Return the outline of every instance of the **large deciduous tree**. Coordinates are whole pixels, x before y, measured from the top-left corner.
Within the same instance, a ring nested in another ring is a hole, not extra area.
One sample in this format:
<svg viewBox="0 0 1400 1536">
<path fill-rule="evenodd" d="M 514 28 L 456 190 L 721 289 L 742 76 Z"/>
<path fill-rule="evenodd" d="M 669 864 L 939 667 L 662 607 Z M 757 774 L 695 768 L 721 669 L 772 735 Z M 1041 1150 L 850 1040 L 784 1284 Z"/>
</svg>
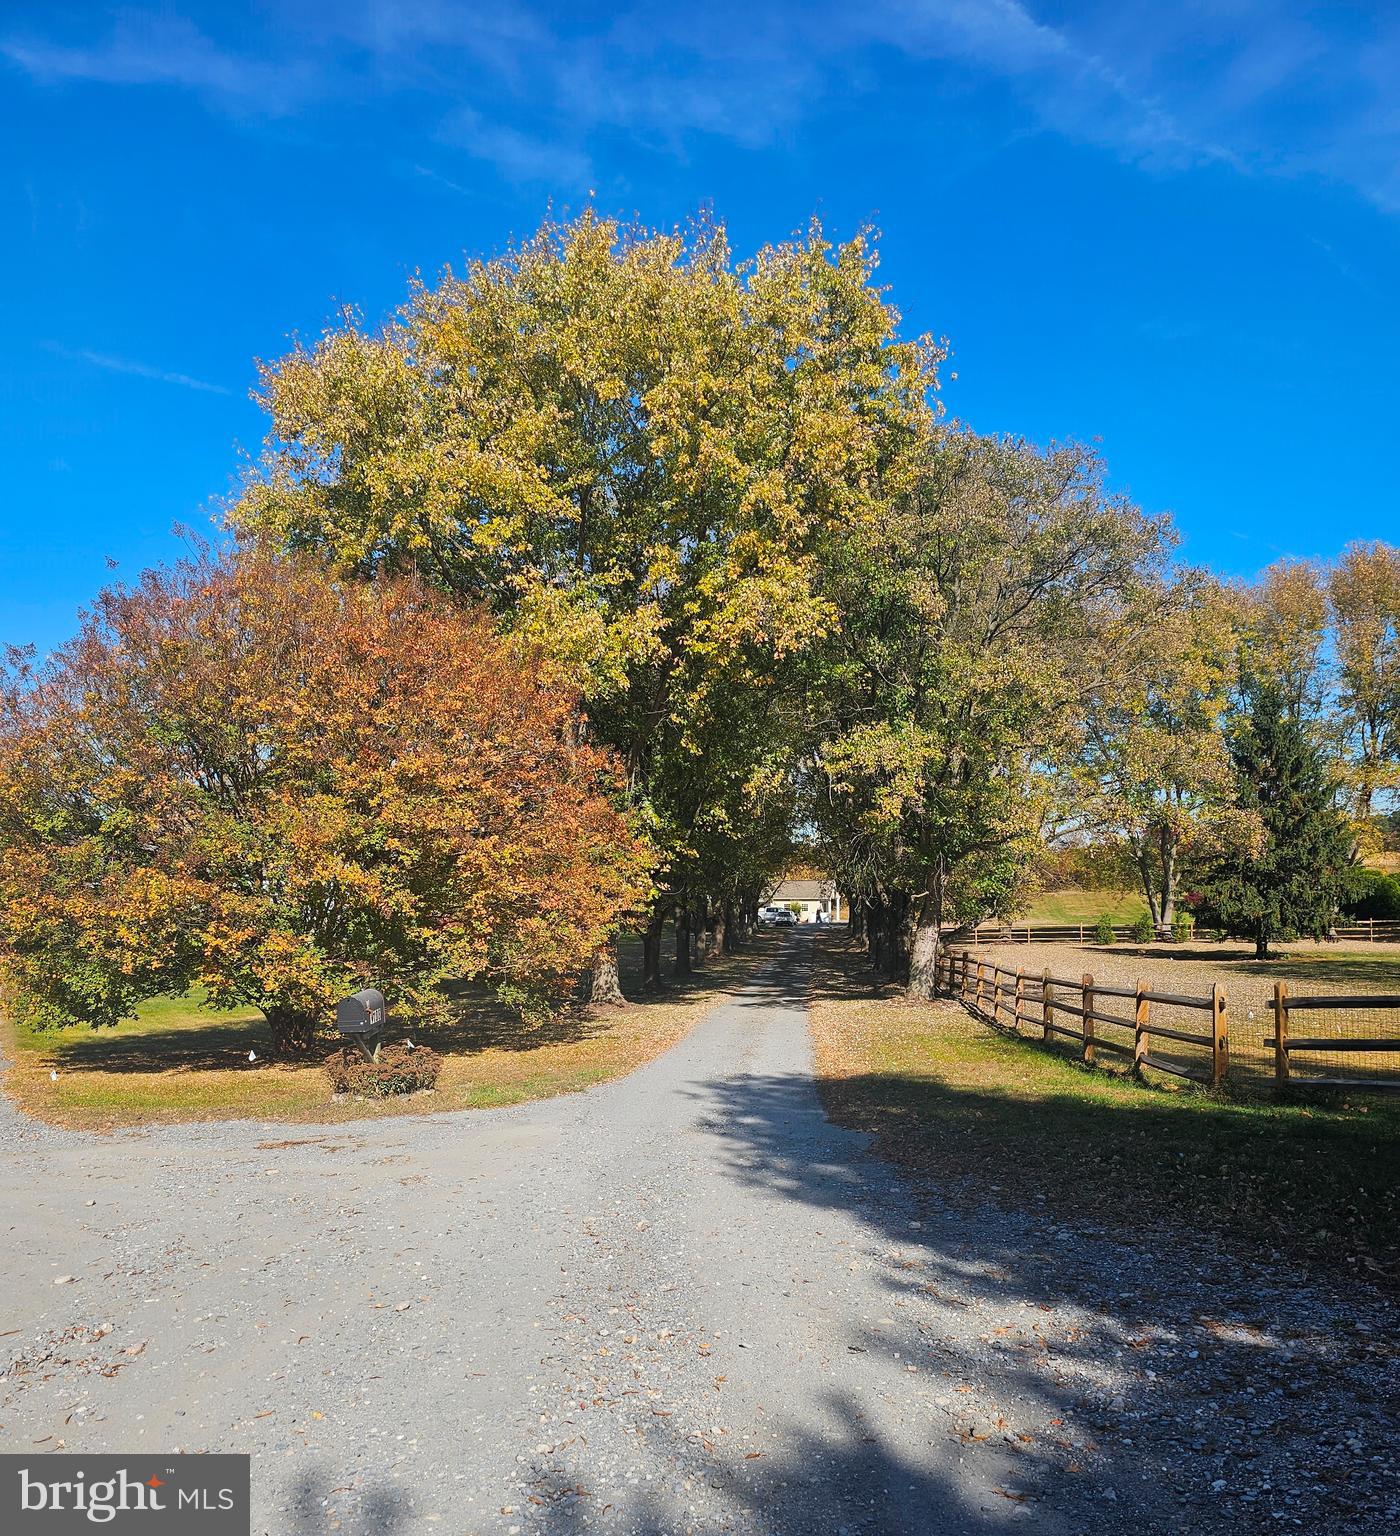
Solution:
<svg viewBox="0 0 1400 1536">
<path fill-rule="evenodd" d="M 1169 586 L 1145 593 L 1113 667 L 1105 669 L 1084 699 L 1085 749 L 1083 766 L 1089 796 L 1084 812 L 1089 826 L 1126 839 L 1152 919 L 1159 932 L 1171 928 L 1184 857 L 1221 844 L 1239 829 L 1233 812 L 1234 780 L 1223 726 L 1238 676 L 1239 608 L 1229 593 L 1201 573 L 1184 573 Z"/>
<path fill-rule="evenodd" d="M 1246 616 L 1244 642 L 1247 669 L 1255 676 L 1276 681 L 1282 706 L 1295 720 L 1317 720 L 1328 692 L 1325 657 L 1329 613 L 1326 571 L 1317 561 L 1284 559 L 1266 568 L 1255 584 L 1242 594 Z"/>
<path fill-rule="evenodd" d="M 937 349 L 897 338 L 897 317 L 873 282 L 874 253 L 866 236 L 834 248 L 819 231 L 736 265 L 720 227 L 663 235 L 587 215 L 414 292 L 393 323 L 373 335 L 351 322 L 264 370 L 264 399 L 273 419 L 264 464 L 235 507 L 235 518 L 347 571 L 416 568 L 453 594 L 487 602 L 520 631 L 540 637 L 583 690 L 591 732 L 616 750 L 660 852 L 654 917 L 732 884 L 718 827 L 743 827 L 766 761 L 785 750 L 766 728 L 783 718 L 760 699 L 787 686 L 791 662 L 831 620 L 812 587 L 812 549 L 819 530 L 862 519 L 879 493 L 881 470 L 909 433 L 928 420 Z M 725 717 L 738 712 L 744 728 L 727 733 Z"/>
<path fill-rule="evenodd" d="M 1377 794 L 1400 788 L 1400 550 L 1380 542 L 1351 544 L 1329 575 L 1328 590 L 1334 630 L 1338 681 L 1338 706 L 1347 756 L 1347 773 L 1357 816 L 1365 823 L 1373 815 Z"/>
<path fill-rule="evenodd" d="M 1031 859 L 1059 774 L 1081 746 L 1084 693 L 1113 661 L 1130 606 L 1162 543 L 1163 527 L 1105 489 L 1094 457 L 1072 446 L 1041 453 L 1023 443 L 934 428 L 922 434 L 884 479 L 884 495 L 869 516 L 832 536 L 825 549 L 823 594 L 839 615 L 839 626 L 815 662 L 822 682 L 814 690 L 814 813 L 840 884 L 863 904 L 879 960 L 895 971 L 907 964 L 910 991 L 926 996 L 932 989 L 942 923 L 951 910 L 960 919 L 1007 906 Z"/>
<path fill-rule="evenodd" d="M 0 696 L 0 937 L 21 1011 L 42 1023 L 113 1023 L 146 996 L 201 984 L 216 1004 L 254 1004 L 265 1012 L 279 1047 L 305 1047 L 338 995 L 371 983 L 412 1012 L 438 1006 L 443 981 L 475 976 L 527 1009 L 569 983 L 626 907 L 645 898 L 644 852 L 616 805 L 620 774 L 608 754 L 577 743 L 577 696 L 551 679 L 532 646 L 501 637 L 491 617 L 450 602 L 415 577 L 381 575 L 372 582 L 330 580 L 310 562 L 244 546 L 220 558 L 208 554 L 103 593 L 77 638 L 40 667 L 16 654 Z"/>
</svg>

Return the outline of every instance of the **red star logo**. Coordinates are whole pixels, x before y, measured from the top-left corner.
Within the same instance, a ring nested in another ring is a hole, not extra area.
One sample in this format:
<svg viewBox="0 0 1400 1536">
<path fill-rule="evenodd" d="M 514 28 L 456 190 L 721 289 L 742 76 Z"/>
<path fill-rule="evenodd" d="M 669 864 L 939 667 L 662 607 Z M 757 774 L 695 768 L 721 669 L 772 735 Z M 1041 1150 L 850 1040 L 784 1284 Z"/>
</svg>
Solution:
<svg viewBox="0 0 1400 1536">
<path fill-rule="evenodd" d="M 164 1485 L 163 1480 L 153 1474 L 146 1482 L 146 1486 L 157 1488 Z"/>
</svg>

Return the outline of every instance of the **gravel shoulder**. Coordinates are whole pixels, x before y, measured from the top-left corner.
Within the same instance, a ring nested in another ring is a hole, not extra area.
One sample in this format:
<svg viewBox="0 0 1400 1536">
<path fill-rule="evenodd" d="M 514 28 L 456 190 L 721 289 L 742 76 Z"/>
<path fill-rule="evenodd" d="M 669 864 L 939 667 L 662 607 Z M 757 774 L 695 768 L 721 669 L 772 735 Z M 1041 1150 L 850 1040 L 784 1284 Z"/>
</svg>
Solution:
<svg viewBox="0 0 1400 1536">
<path fill-rule="evenodd" d="M 1312 1430 L 1323 1384 L 1340 1454 L 1369 1467 L 1390 1410 L 1370 1355 L 1388 1321 L 1286 1275 L 1243 1274 L 1226 1255 L 1145 1254 L 1027 1213 L 914 1190 L 855 1132 L 829 1122 L 814 1089 L 807 1011 L 810 947 L 830 940 L 799 932 L 765 969 L 660 1059 L 588 1093 L 506 1109 L 329 1127 L 215 1122 L 95 1137 L 40 1124 L 0 1106 L 7 1175 L 0 1197 L 5 1243 L 0 1449 L 249 1451 L 253 1455 L 254 1530 L 265 1533 L 575 1532 L 956 1533 L 1004 1530 L 1202 1532 L 1303 1527 L 1309 1508 L 1275 1510 L 1256 1489 L 1275 1463 L 1247 1462 L 1253 1499 L 1233 1495 L 1245 1449 L 1268 1450 Z"/>
</svg>

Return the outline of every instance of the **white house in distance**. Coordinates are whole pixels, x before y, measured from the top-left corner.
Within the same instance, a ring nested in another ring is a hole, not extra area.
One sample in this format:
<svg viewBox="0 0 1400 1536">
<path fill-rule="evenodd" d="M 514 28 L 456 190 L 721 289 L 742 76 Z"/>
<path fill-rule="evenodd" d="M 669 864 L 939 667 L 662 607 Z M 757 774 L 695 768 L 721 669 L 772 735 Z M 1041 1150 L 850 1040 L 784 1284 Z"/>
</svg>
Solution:
<svg viewBox="0 0 1400 1536">
<path fill-rule="evenodd" d="M 765 905 L 777 907 L 796 907 L 799 922 L 814 923 L 819 919 L 824 923 L 847 921 L 848 914 L 841 897 L 831 881 L 817 879 L 792 879 L 782 881 L 767 898 Z"/>
</svg>

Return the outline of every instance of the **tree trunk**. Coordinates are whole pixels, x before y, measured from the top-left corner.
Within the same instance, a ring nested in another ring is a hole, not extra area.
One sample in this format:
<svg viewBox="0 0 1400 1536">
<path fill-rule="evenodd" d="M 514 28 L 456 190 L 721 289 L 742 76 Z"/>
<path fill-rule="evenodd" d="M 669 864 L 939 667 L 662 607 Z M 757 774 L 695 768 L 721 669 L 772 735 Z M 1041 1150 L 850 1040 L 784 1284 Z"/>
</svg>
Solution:
<svg viewBox="0 0 1400 1536">
<path fill-rule="evenodd" d="M 311 1052 L 315 1045 L 317 1030 L 317 1016 L 287 1008 L 272 1006 L 263 1009 L 272 1034 L 272 1055 L 283 1058 L 305 1056 Z"/>
<path fill-rule="evenodd" d="M 716 958 L 729 949 L 728 936 L 728 908 L 726 903 L 715 903 L 711 908 L 712 924 L 709 933 L 707 947 L 708 958 Z"/>
<path fill-rule="evenodd" d="M 942 922 L 947 884 L 946 864 L 941 860 L 928 873 L 925 893 L 919 903 L 913 925 L 907 992 L 910 997 L 931 999 L 937 996 L 938 965 L 942 942 Z"/>
<path fill-rule="evenodd" d="M 643 937 L 643 986 L 646 991 L 660 990 L 664 985 L 661 966 L 661 941 L 665 918 L 665 909 L 652 913 L 648 920 Z"/>
<path fill-rule="evenodd" d="M 866 936 L 865 927 L 866 923 L 864 902 L 848 901 L 849 927 L 849 935 L 855 943 L 864 944 Z"/>
<path fill-rule="evenodd" d="M 877 970 L 885 970 L 887 960 L 887 909 L 881 901 L 880 904 L 871 903 L 867 916 L 867 945 L 871 967 Z"/>
<path fill-rule="evenodd" d="M 692 905 L 690 923 L 690 950 L 692 966 L 703 965 L 706 955 L 707 899 L 702 897 Z"/>
<path fill-rule="evenodd" d="M 895 942 L 894 967 L 891 972 L 892 979 L 907 981 L 908 977 L 913 942 L 919 919 L 919 906 L 905 897 L 901 897 L 901 908 L 899 920 L 893 931 Z"/>
<path fill-rule="evenodd" d="M 1176 876 L 1175 843 L 1169 832 L 1164 828 L 1160 840 L 1160 902 L 1156 925 L 1161 936 L 1169 936 L 1175 912 L 1175 890 Z"/>
<path fill-rule="evenodd" d="M 675 907 L 675 960 L 673 974 L 679 977 L 689 976 L 691 972 L 691 924 L 689 907 L 682 902 Z"/>
<path fill-rule="evenodd" d="M 1137 864 L 1150 918 L 1156 928 L 1160 929 L 1161 925 L 1160 909 L 1157 899 L 1157 894 L 1154 888 L 1148 842 L 1144 839 L 1137 850 L 1135 860 Z"/>
<path fill-rule="evenodd" d="M 909 997 L 919 999 L 935 998 L 939 953 L 941 924 L 939 906 L 932 891 L 922 898 L 919 905 L 910 952 L 909 976 L 906 990 Z"/>
<path fill-rule="evenodd" d="M 591 1005 L 618 1005 L 627 1002 L 620 985 L 616 947 L 612 942 L 602 945 L 595 953 L 590 971 L 585 981 L 586 1001 Z"/>
<path fill-rule="evenodd" d="M 732 900 L 725 900 L 722 905 L 720 919 L 723 947 L 725 953 L 734 953 L 738 947 L 734 904 Z"/>
</svg>

